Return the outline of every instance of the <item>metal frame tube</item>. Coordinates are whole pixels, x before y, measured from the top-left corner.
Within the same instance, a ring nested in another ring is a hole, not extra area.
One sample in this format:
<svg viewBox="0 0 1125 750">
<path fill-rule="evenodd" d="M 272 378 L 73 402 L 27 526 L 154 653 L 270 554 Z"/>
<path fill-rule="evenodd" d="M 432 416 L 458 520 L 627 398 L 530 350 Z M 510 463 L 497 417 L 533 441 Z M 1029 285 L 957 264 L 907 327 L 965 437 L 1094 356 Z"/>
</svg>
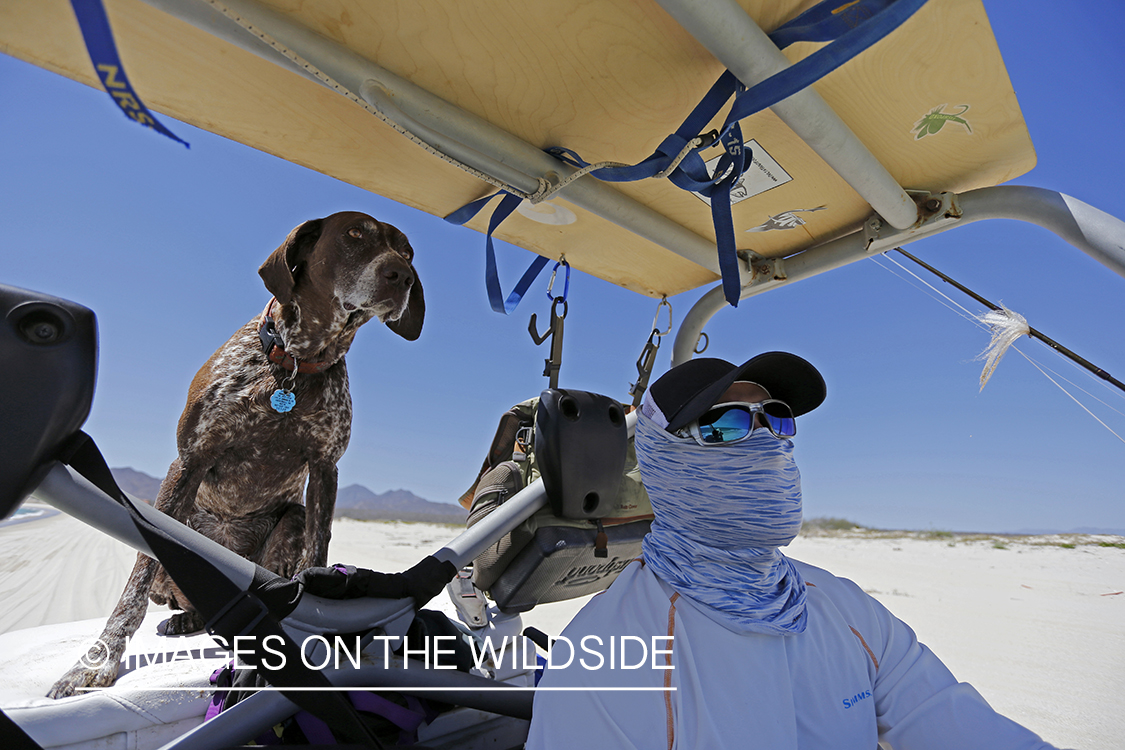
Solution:
<svg viewBox="0 0 1125 750">
<path fill-rule="evenodd" d="M 490 123 L 447 102 L 357 54 L 253 0 L 224 0 L 224 4 L 323 71 L 346 89 L 366 101 L 384 116 L 440 152 L 525 192 L 535 192 L 539 178 L 554 173 L 564 178 L 577 171 L 535 146 Z M 594 178 L 579 178 L 559 192 L 559 197 L 707 269 L 719 273 L 716 244 Z M 200 0 L 144 0 L 148 4 L 253 53 L 308 77 L 307 73 Z"/>
<path fill-rule="evenodd" d="M 126 508 L 108 496 L 78 473 L 57 462 L 33 492 L 35 497 L 132 547 L 150 557 L 155 557 Z M 155 526 L 176 535 L 178 539 L 200 554 L 205 555 L 235 583 L 245 589 L 252 581 L 256 568 L 255 564 L 144 503 L 136 503 L 138 511 Z"/>
<path fill-rule="evenodd" d="M 808 88 L 772 106 L 773 112 L 865 199 L 881 217 L 896 228 L 905 229 L 918 221 L 918 207 L 891 175 L 815 90 Z M 790 66 L 789 61 L 735 0 L 656 0 L 659 4 L 742 82 L 749 87 Z"/>
<path fill-rule="evenodd" d="M 535 193 L 539 187 L 538 180 L 520 169 L 509 165 L 460 142 L 420 122 L 397 105 L 395 94 L 376 79 L 370 79 L 361 84 L 360 96 L 386 117 L 443 154 L 449 155 L 525 193 Z"/>
<path fill-rule="evenodd" d="M 548 502 L 542 479 L 538 479 L 520 491 L 479 522 L 465 531 L 433 554 L 439 560 L 451 562 L 459 569 L 465 566 L 491 546 L 501 537 L 515 528 L 542 508 L 546 506 Z"/>
<path fill-rule="evenodd" d="M 327 668 L 325 672 L 332 684 L 344 687 L 377 685 L 405 693 L 417 692 L 427 697 L 490 712 L 525 719 L 530 718 L 532 695 L 480 677 L 454 672 L 426 670 L 418 663 L 413 671 L 397 665 L 386 667 L 381 662 L 358 670 Z M 413 617 L 412 601 L 372 599 L 330 600 L 306 594 L 281 625 L 301 644 L 303 634 L 368 632 L 378 629 L 389 634 L 403 634 Z M 57 462 L 33 493 L 36 497 L 152 557 L 152 552 L 127 509 L 73 470 Z M 166 750 L 194 750 L 241 742 L 292 714 L 297 707 L 280 692 L 266 692 L 254 696 L 213 720 L 164 746 Z M 438 552 L 436 556 L 462 567 L 548 502 L 540 479 Z M 139 502 L 138 509 L 146 519 L 204 557 L 239 587 L 249 588 L 258 566 L 157 510 Z M 626 418 L 631 433 L 637 416 Z"/>
<path fill-rule="evenodd" d="M 487 163 L 471 161 L 473 154 L 481 153 L 511 165 L 526 173 L 545 177 L 555 174 L 554 183 L 573 174 L 576 170 L 532 145 L 474 115 L 469 114 L 413 84 L 386 71 L 373 74 L 361 87 L 366 96 L 379 89 L 398 106 L 395 110 L 380 111 L 410 131 L 410 123 L 419 123 L 428 130 L 448 136 L 444 141 L 445 151 L 434 142 L 430 145 L 494 177 L 500 178 L 489 171 Z M 608 184 L 591 177 L 584 177 L 570 183 L 557 193 L 559 197 L 701 266 L 719 274 L 717 250 L 715 243 L 670 220 L 665 216 L 627 197 Z M 373 106 L 377 106 L 373 99 L 367 99 Z"/>
<path fill-rule="evenodd" d="M 1125 278 L 1125 222 L 1082 201 L 1056 191 L 1026 186 L 994 186 L 971 191 L 955 196 L 961 215 L 943 218 L 954 220 L 936 223 L 931 231 L 879 237 L 879 247 L 887 249 L 897 245 L 905 245 L 965 224 L 987 219 L 1011 219 L 1024 221 L 1047 229 Z M 880 253 L 870 251 L 871 237 L 860 231 L 799 253 L 784 260 L 785 278 L 782 282 L 772 280 L 743 287 L 740 299 L 746 298 Z M 688 312 L 677 332 L 673 348 L 672 366 L 678 365 L 690 359 L 703 327 L 725 304 L 721 287 L 714 287 L 702 296 Z"/>
<path fill-rule="evenodd" d="M 125 508 L 75 472 L 60 464 L 55 464 L 34 492 L 34 496 L 125 543 L 150 557 L 154 556 Z M 282 623 L 289 633 L 342 633 L 365 632 L 377 628 L 405 631 L 413 611 L 410 599 L 396 600 L 369 599 L 331 600 L 308 595 L 302 597 L 297 607 Z M 206 559 L 243 590 L 248 590 L 258 566 L 158 510 L 143 504 L 137 504 L 138 510 L 149 521 Z"/>
<path fill-rule="evenodd" d="M 33 493 L 36 497 L 131 546 L 146 555 L 154 555 L 134 523 L 128 510 L 73 470 L 57 462 Z M 379 627 L 388 631 L 406 630 L 412 609 L 410 600 L 353 599 L 331 600 L 306 594 L 282 624 L 292 633 L 363 632 Z M 542 480 L 538 480 L 434 553 L 436 559 L 452 562 L 458 569 L 464 566 L 548 503 Z M 138 509 L 149 521 L 205 558 L 245 591 L 252 582 L 258 566 L 156 509 L 139 503 Z M 636 412 L 626 415 L 627 434 L 631 436 L 635 428 Z"/>
<path fill-rule="evenodd" d="M 959 196 L 964 222 L 998 218 L 1024 221 L 1047 229 L 1121 276 L 1125 276 L 1125 222 L 1074 197 L 1047 189 L 1027 186 L 997 186 L 965 192 Z"/>
<path fill-rule="evenodd" d="M 761 293 L 872 256 L 867 251 L 867 239 L 861 230 L 837 239 L 785 259 L 784 264 L 786 278 L 782 280 L 772 280 L 743 287 L 740 299 L 744 299 Z M 673 347 L 672 366 L 676 366 L 692 358 L 696 344 L 704 327 L 710 319 L 726 305 L 721 286 L 717 286 L 705 293 L 688 312 L 677 332 Z"/>
</svg>

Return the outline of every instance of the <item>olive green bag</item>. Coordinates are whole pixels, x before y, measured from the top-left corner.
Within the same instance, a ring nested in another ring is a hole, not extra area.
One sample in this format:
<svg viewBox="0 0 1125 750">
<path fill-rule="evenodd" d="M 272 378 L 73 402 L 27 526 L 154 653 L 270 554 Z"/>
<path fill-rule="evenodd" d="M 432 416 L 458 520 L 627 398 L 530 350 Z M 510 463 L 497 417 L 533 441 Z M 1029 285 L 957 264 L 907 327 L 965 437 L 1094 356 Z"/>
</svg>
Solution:
<svg viewBox="0 0 1125 750">
<path fill-rule="evenodd" d="M 539 604 L 579 597 L 605 589 L 641 551 L 641 544 L 653 517 L 650 503 L 639 474 L 631 438 L 625 452 L 624 471 L 615 496 L 604 498 L 598 519 L 568 518 L 556 514 L 551 502 L 479 556 L 473 563 L 473 583 L 488 593 L 502 612 L 524 612 Z M 462 498 L 463 505 L 472 497 L 467 524 L 471 527 L 540 476 L 540 466 L 535 454 L 535 421 L 540 398 L 534 398 L 516 405 L 503 415 L 487 457 L 475 484 Z"/>
</svg>

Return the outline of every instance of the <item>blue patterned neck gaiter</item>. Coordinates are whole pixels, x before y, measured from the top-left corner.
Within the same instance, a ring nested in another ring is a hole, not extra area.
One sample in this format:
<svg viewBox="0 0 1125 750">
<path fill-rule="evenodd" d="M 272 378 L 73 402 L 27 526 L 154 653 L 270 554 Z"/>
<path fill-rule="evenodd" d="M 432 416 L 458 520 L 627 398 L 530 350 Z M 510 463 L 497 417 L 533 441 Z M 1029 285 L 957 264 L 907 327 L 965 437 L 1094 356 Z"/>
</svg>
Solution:
<svg viewBox="0 0 1125 750">
<path fill-rule="evenodd" d="M 784 635 L 804 632 L 807 623 L 805 582 L 791 561 L 778 550 L 796 537 L 802 522 L 800 476 L 792 456 L 792 440 L 774 438 L 766 429 L 758 429 L 746 441 L 723 447 L 705 447 L 671 435 L 642 413 L 638 415 L 635 443 L 639 467 L 656 516 L 643 543 L 644 563 L 679 593 L 700 603 L 708 616 L 733 631 Z"/>
</svg>

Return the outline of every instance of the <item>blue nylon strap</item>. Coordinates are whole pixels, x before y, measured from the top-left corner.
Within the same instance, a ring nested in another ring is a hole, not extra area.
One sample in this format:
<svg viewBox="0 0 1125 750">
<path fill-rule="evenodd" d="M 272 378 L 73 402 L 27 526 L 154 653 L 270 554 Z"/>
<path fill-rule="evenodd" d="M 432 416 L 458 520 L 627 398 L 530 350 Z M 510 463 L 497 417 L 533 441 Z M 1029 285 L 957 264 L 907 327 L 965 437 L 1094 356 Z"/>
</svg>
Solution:
<svg viewBox="0 0 1125 750">
<path fill-rule="evenodd" d="M 461 226 L 472 219 L 490 200 L 498 195 L 504 196 L 491 216 L 486 236 L 486 254 L 485 275 L 486 289 L 491 309 L 502 314 L 508 314 L 516 308 L 532 283 L 549 261 L 546 257 L 537 255 L 506 299 L 504 298 L 499 280 L 493 236 L 496 227 L 513 212 L 523 200 L 519 197 L 506 191 L 501 191 L 472 202 L 445 217 L 445 221 Z"/>
<path fill-rule="evenodd" d="M 838 68 L 897 28 L 924 4 L 927 0 L 870 0 L 862 1 L 854 7 L 883 6 L 857 26 L 849 29 L 846 24 L 834 21 L 827 25 L 836 30 L 847 29 L 844 33 L 825 47 L 738 95 L 727 118 L 725 127 L 773 105 L 806 88 L 824 76 Z M 820 7 L 819 5 L 797 18 L 802 18 Z"/>
<path fill-rule="evenodd" d="M 797 41 L 823 41 L 834 39 L 829 45 L 750 88 L 737 93 L 723 127 L 723 139 L 742 120 L 795 94 L 844 64 L 898 27 L 924 4 L 926 0 L 864 0 L 847 7 L 844 13 L 834 14 L 829 6 L 836 3 L 820 3 L 771 35 L 771 40 L 781 48 Z M 714 189 L 709 192 L 725 300 L 737 308 L 740 291 L 735 240 L 730 212 L 730 189 L 738 179 L 734 176 L 723 190 Z M 723 164 L 722 160 L 716 168 L 716 175 L 720 174 Z M 741 168 L 750 166 L 748 160 Z"/>
<path fill-rule="evenodd" d="M 730 98 L 735 98 L 719 135 L 726 149 L 711 174 L 697 151 L 690 152 L 668 176 L 674 185 L 710 199 L 725 300 L 734 307 L 739 303 L 740 283 L 729 192 L 752 162 L 752 155 L 746 155 L 738 122 L 784 100 L 827 75 L 893 31 L 922 6 L 927 0 L 825 0 L 768 35 L 780 49 L 800 41 L 831 42 L 815 53 L 748 89 L 729 71 L 725 71 L 675 132 L 663 141 L 651 156 L 633 166 L 600 168 L 589 173 L 606 182 L 627 182 L 649 178 L 665 171 L 691 140 L 698 136 Z M 589 166 L 576 152 L 563 148 L 549 148 L 546 152 L 579 169 Z M 491 221 L 487 244 L 490 264 L 494 267 L 491 232 L 514 209 L 514 205 L 504 212 L 505 198 Z M 462 224 L 478 212 L 487 198 L 455 211 L 447 220 Z M 489 291 L 494 309 L 498 309 L 499 285 Z M 479 203 L 472 213 L 460 222 L 453 219 Z"/>
<path fill-rule="evenodd" d="M 712 120 L 722 107 L 741 86 L 733 74 L 725 72 L 688 116 L 674 134 L 667 137 L 650 157 L 635 165 L 623 167 L 604 167 L 590 173 L 599 179 L 609 182 L 630 182 L 649 178 L 667 169 L 675 158 L 691 140 L 701 133 L 704 127 Z M 720 180 L 709 177 L 704 163 L 697 153 L 691 152 L 680 164 L 670 177 L 676 185 L 691 192 L 701 192 L 717 184 Z M 571 149 L 556 147 L 545 151 L 570 165 L 580 169 L 590 165 Z"/>
<path fill-rule="evenodd" d="M 725 299 L 736 308 L 740 298 L 741 286 L 730 198 L 731 190 L 752 160 L 752 155 L 748 155 L 744 147 L 740 126 L 736 123 L 721 139 L 727 154 L 716 167 L 716 175 L 721 179 L 710 191 L 712 218 L 714 223 L 719 264 Z M 723 177 L 724 163 L 729 158 L 729 172 Z"/>
<path fill-rule="evenodd" d="M 114 41 L 111 28 L 101 0 L 71 0 L 88 52 L 100 81 L 115 103 L 128 118 L 190 148 L 190 145 L 165 128 L 145 106 L 127 78 Z"/>
<path fill-rule="evenodd" d="M 769 34 L 770 38 L 780 50 L 796 42 L 826 42 L 838 38 L 892 4 L 893 0 L 867 0 L 867 2 L 846 3 L 839 5 L 834 2 L 822 2 L 788 22 Z"/>
</svg>

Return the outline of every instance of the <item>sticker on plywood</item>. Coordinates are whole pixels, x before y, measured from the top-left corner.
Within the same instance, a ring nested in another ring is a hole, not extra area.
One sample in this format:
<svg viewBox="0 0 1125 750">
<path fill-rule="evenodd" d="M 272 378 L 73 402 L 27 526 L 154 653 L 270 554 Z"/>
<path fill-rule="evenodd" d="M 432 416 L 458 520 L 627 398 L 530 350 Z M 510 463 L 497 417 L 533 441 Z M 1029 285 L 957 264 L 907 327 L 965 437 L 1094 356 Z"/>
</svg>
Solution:
<svg viewBox="0 0 1125 750">
<path fill-rule="evenodd" d="M 748 140 L 745 147 L 752 152 L 752 164 L 732 188 L 731 193 L 731 204 L 733 205 L 765 192 L 778 186 L 789 182 L 793 179 L 769 153 L 755 140 Z M 716 165 L 721 157 L 716 157 L 706 162 L 709 173 L 713 178 Z M 710 198 L 695 193 L 696 197 L 710 205 Z"/>
<path fill-rule="evenodd" d="M 807 223 L 803 217 L 797 216 L 798 213 L 807 213 L 824 210 L 826 206 L 822 205 L 812 208 L 790 210 L 771 216 L 762 224 L 744 231 L 751 232 L 759 232 L 794 229 Z"/>
<path fill-rule="evenodd" d="M 960 110 L 949 114 L 943 111 L 949 104 L 942 104 L 929 112 L 916 122 L 911 132 L 915 134 L 915 141 L 930 135 L 935 135 L 941 131 L 947 123 L 953 122 L 963 126 L 971 135 L 972 129 L 968 121 L 960 116 L 970 110 L 970 105 L 956 105 Z"/>
</svg>

